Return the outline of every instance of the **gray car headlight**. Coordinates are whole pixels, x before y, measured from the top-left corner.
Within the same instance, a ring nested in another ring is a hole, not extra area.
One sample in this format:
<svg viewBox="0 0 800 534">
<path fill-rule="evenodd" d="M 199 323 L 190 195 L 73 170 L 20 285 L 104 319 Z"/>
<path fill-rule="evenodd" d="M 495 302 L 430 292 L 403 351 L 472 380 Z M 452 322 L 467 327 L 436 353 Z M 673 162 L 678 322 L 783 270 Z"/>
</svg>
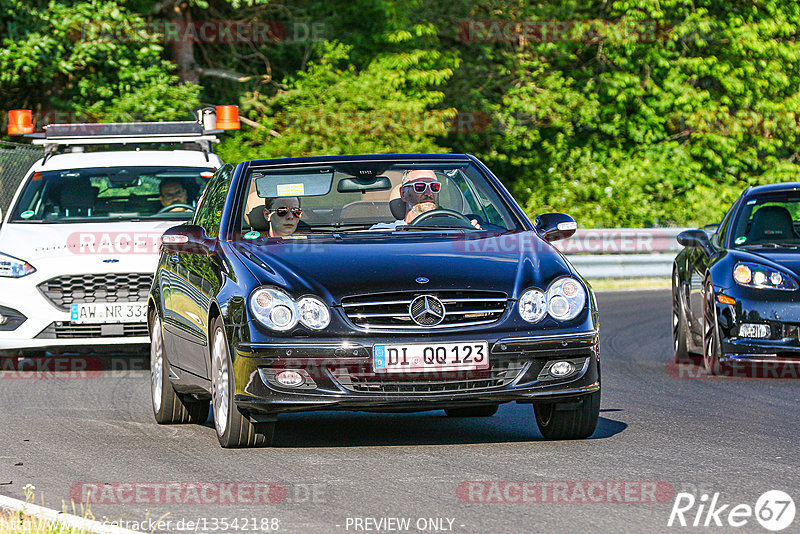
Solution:
<svg viewBox="0 0 800 534">
<path fill-rule="evenodd" d="M 573 319 L 579 315 L 584 308 L 586 303 L 586 293 L 582 285 L 576 280 L 570 277 L 566 277 L 557 280 L 551 284 L 547 292 L 547 306 L 549 314 L 555 319 L 564 321 Z"/>
<path fill-rule="evenodd" d="M 318 330 L 324 329 L 330 322 L 330 312 L 327 306 L 319 299 L 315 297 L 302 297 L 297 303 L 297 309 L 299 320 L 303 325 L 311 329 Z"/>
<path fill-rule="evenodd" d="M 532 323 L 536 323 L 543 319 L 547 312 L 547 301 L 544 293 L 537 289 L 527 289 L 519 299 L 518 308 L 520 316 L 526 321 Z"/>
<path fill-rule="evenodd" d="M 7 277 L 18 278 L 26 276 L 36 271 L 36 269 L 28 263 L 8 255 L 0 253 L 0 277 Z"/>
<path fill-rule="evenodd" d="M 280 290 L 268 288 L 261 288 L 252 293 L 250 300 L 250 305 L 252 312 L 259 322 L 272 329 L 278 331 L 285 331 L 294 327 L 298 321 L 298 316 L 296 304 L 289 296 Z"/>
</svg>

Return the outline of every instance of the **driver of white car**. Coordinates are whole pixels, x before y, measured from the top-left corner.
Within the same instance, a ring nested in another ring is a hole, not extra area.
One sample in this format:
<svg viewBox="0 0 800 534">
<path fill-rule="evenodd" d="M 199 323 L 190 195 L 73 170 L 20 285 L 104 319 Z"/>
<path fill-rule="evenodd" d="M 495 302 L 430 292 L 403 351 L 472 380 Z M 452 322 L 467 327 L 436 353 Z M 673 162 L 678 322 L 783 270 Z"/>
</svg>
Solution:
<svg viewBox="0 0 800 534">
<path fill-rule="evenodd" d="M 405 170 L 399 191 L 400 199 L 405 203 L 406 213 L 404 219 L 397 220 L 392 223 L 380 223 L 373 225 L 370 229 L 390 229 L 409 224 L 420 215 L 439 207 L 439 193 L 441 189 L 441 184 L 433 171 L 425 169 Z M 471 224 L 478 229 L 482 229 L 476 220 L 470 220 Z"/>
<path fill-rule="evenodd" d="M 159 199 L 163 207 L 176 206 L 166 211 L 177 212 L 184 212 L 189 210 L 180 204 L 184 205 L 188 204 L 188 194 L 186 189 L 180 180 L 168 178 L 162 181 L 159 186 L 160 195 Z"/>
</svg>

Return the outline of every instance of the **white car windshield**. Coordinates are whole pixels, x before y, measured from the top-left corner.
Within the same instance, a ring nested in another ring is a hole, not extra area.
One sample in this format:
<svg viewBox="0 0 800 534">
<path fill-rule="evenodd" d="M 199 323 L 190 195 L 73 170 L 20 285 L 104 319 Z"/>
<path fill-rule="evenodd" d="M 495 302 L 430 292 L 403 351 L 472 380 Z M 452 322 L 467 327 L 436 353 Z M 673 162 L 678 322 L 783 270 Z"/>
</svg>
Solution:
<svg viewBox="0 0 800 534">
<path fill-rule="evenodd" d="M 215 170 L 211 168 L 152 166 L 125 166 L 118 167 L 84 168 L 36 172 L 30 176 L 11 214 L 10 222 L 91 222 L 109 220 L 127 220 L 143 218 L 156 219 L 187 219 L 191 217 L 198 197 Z"/>
</svg>

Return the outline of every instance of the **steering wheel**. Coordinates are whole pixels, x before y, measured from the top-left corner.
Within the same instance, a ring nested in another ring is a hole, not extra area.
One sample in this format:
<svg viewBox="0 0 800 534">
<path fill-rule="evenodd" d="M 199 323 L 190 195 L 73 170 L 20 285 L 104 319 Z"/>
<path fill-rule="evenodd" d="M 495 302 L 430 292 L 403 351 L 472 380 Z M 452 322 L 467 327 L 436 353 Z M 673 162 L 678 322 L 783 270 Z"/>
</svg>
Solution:
<svg viewBox="0 0 800 534">
<path fill-rule="evenodd" d="M 183 203 L 176 203 L 165 206 L 156 213 L 159 214 L 169 211 L 175 208 L 186 208 L 190 212 L 194 212 L 194 207 L 190 205 Z"/>
<path fill-rule="evenodd" d="M 421 226 L 420 223 L 431 218 L 439 216 L 445 216 L 454 218 L 466 224 L 470 228 L 474 228 L 470 220 L 466 216 L 459 212 L 453 210 L 442 208 L 437 208 L 432 210 L 425 212 L 417 217 L 410 223 L 406 226 Z"/>
</svg>

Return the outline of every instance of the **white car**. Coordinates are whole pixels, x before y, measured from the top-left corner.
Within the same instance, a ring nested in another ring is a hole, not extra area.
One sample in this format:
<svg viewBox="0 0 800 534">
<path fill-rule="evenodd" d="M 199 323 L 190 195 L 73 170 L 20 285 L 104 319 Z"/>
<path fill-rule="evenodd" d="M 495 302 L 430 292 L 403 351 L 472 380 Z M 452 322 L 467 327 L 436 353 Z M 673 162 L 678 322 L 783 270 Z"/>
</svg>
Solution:
<svg viewBox="0 0 800 534">
<path fill-rule="evenodd" d="M 39 354 L 46 352 L 118 352 L 127 348 L 136 350 L 149 342 L 146 315 L 146 303 L 158 257 L 161 234 L 168 228 L 184 222 L 192 216 L 193 208 L 207 181 L 223 163 L 214 153 L 195 150 L 164 150 L 58 153 L 50 145 L 46 156 L 33 165 L 20 185 L 0 228 L 0 356 Z"/>
</svg>

